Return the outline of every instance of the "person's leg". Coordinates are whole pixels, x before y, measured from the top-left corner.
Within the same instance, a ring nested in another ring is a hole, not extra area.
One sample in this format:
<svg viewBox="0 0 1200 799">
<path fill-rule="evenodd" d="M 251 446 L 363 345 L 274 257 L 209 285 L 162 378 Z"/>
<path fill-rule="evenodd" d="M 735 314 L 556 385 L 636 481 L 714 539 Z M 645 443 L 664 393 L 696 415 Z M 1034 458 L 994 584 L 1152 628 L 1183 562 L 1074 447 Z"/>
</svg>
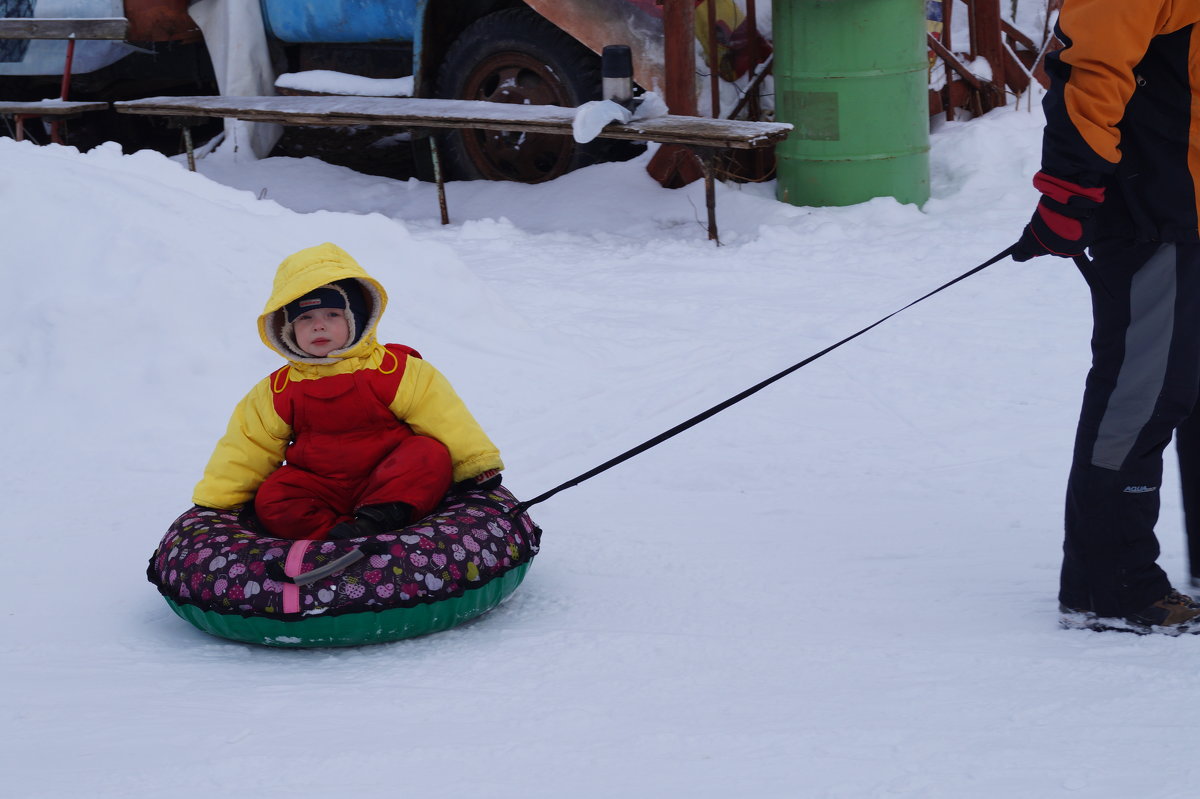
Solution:
<svg viewBox="0 0 1200 799">
<path fill-rule="evenodd" d="M 1067 491 L 1063 564 L 1059 599 L 1065 607 L 1113 617 L 1129 616 L 1163 598 L 1171 589 L 1167 576 L 1156 562 L 1160 549 L 1153 529 L 1158 517 L 1163 451 L 1177 425 L 1191 413 L 1200 383 L 1200 249 L 1197 245 L 1112 243 L 1094 248 L 1094 261 L 1081 267 L 1092 294 L 1094 324 L 1092 341 L 1093 363 L 1087 379 Z"/>
<path fill-rule="evenodd" d="M 1176 448 L 1179 464 L 1185 532 L 1192 587 L 1200 587 L 1200 416 L 1194 412 L 1176 429 Z"/>
<path fill-rule="evenodd" d="M 426 515 L 440 503 L 450 486 L 452 477 L 452 465 L 448 450 L 442 443 L 431 437 L 415 435 L 406 439 L 383 459 L 367 479 L 355 503 L 356 514 L 366 507 L 401 503 L 412 509 L 411 518 L 415 520 Z"/>
<path fill-rule="evenodd" d="M 256 514 L 270 536 L 292 539 L 321 539 L 334 525 L 349 519 L 352 493 L 344 488 L 304 470 L 284 465 L 271 474 L 258 490 L 254 502 Z"/>
</svg>

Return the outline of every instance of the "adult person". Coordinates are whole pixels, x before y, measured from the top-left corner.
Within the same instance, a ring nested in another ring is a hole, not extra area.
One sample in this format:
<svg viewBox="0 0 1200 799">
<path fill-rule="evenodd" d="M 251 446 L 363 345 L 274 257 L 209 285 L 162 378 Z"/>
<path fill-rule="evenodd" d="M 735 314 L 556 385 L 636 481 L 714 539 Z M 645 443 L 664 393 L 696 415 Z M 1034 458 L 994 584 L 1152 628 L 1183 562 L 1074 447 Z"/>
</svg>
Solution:
<svg viewBox="0 0 1200 799">
<path fill-rule="evenodd" d="M 1200 102 L 1200 3 L 1196 0 L 1064 0 L 1055 32 L 1065 47 L 1046 58 L 1051 85 L 1043 101 L 1046 118 L 1041 169 L 1033 179 L 1042 196 L 1012 255 L 1019 262 L 1046 254 L 1074 258 L 1091 291 L 1093 310 L 1092 366 L 1087 378 L 1067 487 L 1064 550 L 1059 596 L 1064 626 L 1143 633 L 1200 633 L 1200 604 L 1175 590 L 1157 561 L 1160 551 L 1154 528 L 1159 514 L 1164 450 L 1176 429 L 1190 417 L 1200 392 L 1200 118 L 1193 115 Z M 1185 437 L 1185 463 L 1194 463 L 1198 436 Z"/>
</svg>

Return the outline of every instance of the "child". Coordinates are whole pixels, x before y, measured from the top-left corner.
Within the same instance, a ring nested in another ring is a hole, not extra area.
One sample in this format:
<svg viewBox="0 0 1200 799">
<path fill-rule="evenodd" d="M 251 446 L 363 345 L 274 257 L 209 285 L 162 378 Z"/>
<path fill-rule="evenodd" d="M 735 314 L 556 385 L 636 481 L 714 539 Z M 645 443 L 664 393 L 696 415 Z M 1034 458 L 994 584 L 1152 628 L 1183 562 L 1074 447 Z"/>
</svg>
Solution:
<svg viewBox="0 0 1200 799">
<path fill-rule="evenodd" d="M 239 403 L 193 494 L 196 505 L 234 510 L 253 500 L 255 513 L 271 536 L 294 539 L 345 539 L 395 530 L 428 514 L 441 500 L 453 481 L 485 489 L 499 484 L 502 465 L 499 453 L 444 377 L 407 346 L 377 343 L 375 330 L 388 298 L 383 288 L 339 247 L 328 243 L 297 252 L 282 262 L 275 276 L 273 292 L 258 323 L 261 340 L 289 362 L 256 385 Z"/>
</svg>

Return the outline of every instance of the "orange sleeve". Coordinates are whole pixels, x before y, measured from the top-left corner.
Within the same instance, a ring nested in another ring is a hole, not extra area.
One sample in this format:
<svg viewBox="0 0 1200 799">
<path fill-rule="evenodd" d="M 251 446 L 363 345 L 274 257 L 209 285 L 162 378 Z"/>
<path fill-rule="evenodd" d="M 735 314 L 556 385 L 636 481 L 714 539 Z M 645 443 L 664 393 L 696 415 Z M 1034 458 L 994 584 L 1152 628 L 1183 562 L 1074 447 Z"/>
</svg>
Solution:
<svg viewBox="0 0 1200 799">
<path fill-rule="evenodd" d="M 1063 99 L 1071 122 L 1092 151 L 1114 165 L 1120 160 L 1120 133 L 1117 127 L 1136 86 L 1135 67 L 1143 58 L 1153 37 L 1172 28 L 1179 20 L 1173 19 L 1173 0 L 1065 0 L 1058 23 L 1066 45 L 1060 56 L 1063 63 L 1071 67 L 1070 77 L 1063 89 Z"/>
</svg>

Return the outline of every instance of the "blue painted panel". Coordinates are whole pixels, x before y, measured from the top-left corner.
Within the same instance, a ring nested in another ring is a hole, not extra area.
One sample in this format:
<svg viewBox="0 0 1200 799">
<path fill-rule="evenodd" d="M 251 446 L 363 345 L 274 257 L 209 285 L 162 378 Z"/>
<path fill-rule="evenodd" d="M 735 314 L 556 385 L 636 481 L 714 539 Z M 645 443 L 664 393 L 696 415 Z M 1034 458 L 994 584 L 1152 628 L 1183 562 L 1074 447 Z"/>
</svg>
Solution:
<svg viewBox="0 0 1200 799">
<path fill-rule="evenodd" d="M 418 7 L 425 4 L 416 0 L 262 0 L 263 15 L 268 29 L 276 38 L 289 43 L 340 43 L 388 41 L 412 41 L 419 24 Z"/>
</svg>

